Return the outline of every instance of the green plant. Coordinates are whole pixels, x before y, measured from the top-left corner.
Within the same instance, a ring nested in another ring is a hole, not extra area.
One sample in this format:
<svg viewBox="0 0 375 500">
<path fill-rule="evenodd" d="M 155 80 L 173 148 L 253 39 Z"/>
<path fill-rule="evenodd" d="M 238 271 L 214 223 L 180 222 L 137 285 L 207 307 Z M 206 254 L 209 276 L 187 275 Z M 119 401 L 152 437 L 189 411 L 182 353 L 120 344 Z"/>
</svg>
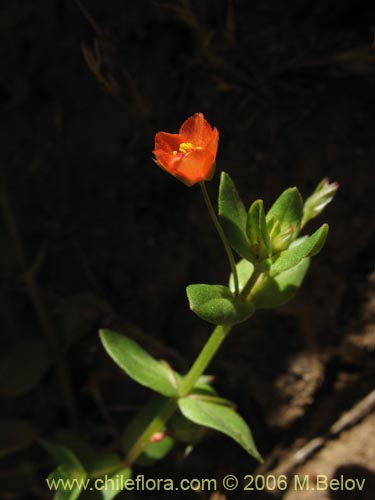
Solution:
<svg viewBox="0 0 375 500">
<path fill-rule="evenodd" d="M 131 477 L 133 465 L 149 464 L 161 459 L 170 451 L 175 441 L 181 440 L 191 446 L 199 440 L 206 427 L 227 434 L 257 460 L 262 460 L 254 442 L 250 429 L 231 402 L 221 397 L 212 386 L 205 372 L 210 362 L 235 325 L 246 321 L 259 309 L 275 308 L 288 302 L 300 287 L 309 267 L 310 259 L 322 249 L 328 233 L 328 227 L 325 223 L 311 235 L 301 235 L 301 231 L 309 220 L 317 216 L 332 199 L 338 186 L 323 180 L 312 195 L 304 202 L 298 188 L 289 188 L 280 195 L 267 212 L 261 200 L 256 200 L 246 209 L 230 176 L 222 172 L 218 198 L 218 218 L 211 203 L 205 184 L 214 174 L 219 133 L 207 123 L 202 114 L 196 114 L 184 123 L 178 134 L 159 133 L 156 137 L 154 156 L 159 166 L 189 186 L 199 183 L 210 215 L 225 248 L 231 271 L 227 284 L 192 284 L 186 288 L 190 309 L 203 320 L 215 325 L 213 332 L 187 373 L 179 374 L 165 361 L 155 359 L 133 340 L 122 334 L 109 330 L 102 330 L 100 334 L 101 342 L 111 358 L 128 376 L 155 393 L 151 399 L 125 428 L 121 445 L 124 458 L 112 455 L 100 459 L 90 470 L 86 470 L 79 459 L 69 449 L 45 443 L 47 449 L 61 464 L 49 477 L 49 484 L 56 485 L 59 480 L 81 480 L 68 490 L 61 485 L 56 497 L 72 500 L 78 497 L 84 487 L 84 481 L 120 477 L 125 481 Z M 121 487 L 102 489 L 103 499 L 115 498 Z M 233 251 L 241 258 L 236 263 Z"/>
</svg>

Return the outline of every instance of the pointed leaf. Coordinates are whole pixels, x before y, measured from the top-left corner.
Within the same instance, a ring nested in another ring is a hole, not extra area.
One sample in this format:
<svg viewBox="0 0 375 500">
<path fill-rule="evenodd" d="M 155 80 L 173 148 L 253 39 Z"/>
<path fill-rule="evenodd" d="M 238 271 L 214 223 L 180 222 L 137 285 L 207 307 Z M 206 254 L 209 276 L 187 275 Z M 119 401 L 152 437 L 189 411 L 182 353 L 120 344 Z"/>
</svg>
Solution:
<svg viewBox="0 0 375 500">
<path fill-rule="evenodd" d="M 295 266 L 273 277 L 269 276 L 265 277 L 255 289 L 251 297 L 251 299 L 257 309 L 270 308 L 276 308 L 288 302 L 295 294 L 301 285 L 309 267 L 310 259 L 306 258 L 302 260 Z"/>
<path fill-rule="evenodd" d="M 191 310 L 197 314 L 201 319 L 217 325 L 231 325 L 243 322 L 251 316 L 255 310 L 253 305 L 245 300 L 242 296 L 234 296 L 227 286 L 217 285 L 196 284 L 187 287 L 187 294 Z"/>
<path fill-rule="evenodd" d="M 271 269 L 271 275 L 275 275 L 277 273 L 282 272 L 297 265 L 302 259 L 313 256 L 320 252 L 326 240 L 328 232 L 328 225 L 324 224 L 312 235 L 304 240 L 298 245 L 294 245 L 280 254 L 272 264 Z"/>
<path fill-rule="evenodd" d="M 79 459 L 76 456 L 70 449 L 62 445 L 51 443 L 42 439 L 40 443 L 46 450 L 60 465 L 51 473 L 47 479 L 47 482 L 51 491 L 57 491 L 53 500 L 76 500 L 84 489 L 84 485 L 87 484 L 87 474 Z M 67 481 L 70 481 L 71 489 L 67 488 Z M 65 482 L 65 489 L 63 486 Z"/>
<path fill-rule="evenodd" d="M 103 500 L 112 500 L 119 494 L 123 491 L 123 486 L 127 480 L 131 478 L 132 472 L 131 468 L 127 467 L 119 470 L 111 476 L 106 477 L 105 486 L 106 484 L 106 489 L 101 490 Z"/>
<path fill-rule="evenodd" d="M 144 349 L 131 339 L 121 334 L 108 330 L 100 330 L 100 337 L 105 349 L 109 355 L 129 376 L 140 384 L 145 386 L 163 395 L 171 397 L 177 395 L 177 383 L 179 376 L 169 366 L 166 362 L 158 361 L 147 353 Z"/>
<path fill-rule="evenodd" d="M 54 500 L 76 500 L 85 489 L 85 484 L 87 487 L 88 481 L 87 476 L 85 472 L 79 471 L 72 469 L 68 466 L 64 466 L 60 466 L 48 476 L 47 483 L 51 491 L 56 491 L 54 498 Z M 69 484 L 71 488 L 66 487 Z"/>
<path fill-rule="evenodd" d="M 269 257 L 271 254 L 272 249 L 267 227 L 265 214 L 262 200 L 256 200 L 251 206 L 248 213 L 246 226 L 248 238 L 251 246 L 252 252 L 258 261 L 262 261 Z"/>
<path fill-rule="evenodd" d="M 52 443 L 46 440 L 41 440 L 39 441 L 42 446 L 57 462 L 78 473 L 84 473 L 86 472 L 82 464 L 73 451 L 66 447 L 58 443 Z"/>
<path fill-rule="evenodd" d="M 268 224 L 273 223 L 278 221 L 280 225 L 278 232 L 281 234 L 288 230 L 289 227 L 293 227 L 295 231 L 295 235 L 296 237 L 300 229 L 300 226 L 303 213 L 303 201 L 301 195 L 296 187 L 286 189 L 279 197 L 268 212 L 266 218 Z"/>
<path fill-rule="evenodd" d="M 252 260 L 253 256 L 251 252 L 250 247 L 246 233 L 246 223 L 247 215 L 245 207 L 240 198 L 235 185 L 229 175 L 224 172 L 221 175 L 218 205 L 219 216 L 225 233 L 232 247 L 241 257 Z"/>
<path fill-rule="evenodd" d="M 227 406 L 223 406 L 210 402 L 193 399 L 189 397 L 185 397 L 178 400 L 179 407 L 183 415 L 188 419 L 197 424 L 205 426 L 223 433 L 230 437 L 246 450 L 250 454 L 255 458 L 260 461 L 262 460 L 257 450 L 250 430 L 246 423 L 241 416 L 236 413 L 234 409 Z"/>
</svg>

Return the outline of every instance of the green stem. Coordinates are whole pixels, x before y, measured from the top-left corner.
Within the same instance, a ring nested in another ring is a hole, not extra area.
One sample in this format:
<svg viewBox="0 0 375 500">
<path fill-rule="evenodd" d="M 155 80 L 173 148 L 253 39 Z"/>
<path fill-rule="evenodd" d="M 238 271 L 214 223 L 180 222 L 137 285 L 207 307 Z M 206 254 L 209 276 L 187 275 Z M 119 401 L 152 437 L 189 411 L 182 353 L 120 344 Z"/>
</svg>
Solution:
<svg viewBox="0 0 375 500">
<path fill-rule="evenodd" d="M 229 325 L 224 326 L 218 325 L 214 330 L 200 353 L 187 374 L 185 376 L 180 384 L 179 391 L 180 396 L 185 396 L 190 392 L 199 378 L 204 372 L 215 354 L 229 333 L 233 326 Z"/>
<path fill-rule="evenodd" d="M 229 262 L 233 276 L 234 283 L 235 295 L 239 295 L 239 287 L 238 276 L 235 262 L 234 258 L 233 253 L 224 232 L 220 223 L 213 208 L 211 201 L 208 194 L 206 186 L 204 181 L 199 182 L 205 202 L 211 218 L 224 246 Z"/>
<path fill-rule="evenodd" d="M 250 278 L 244 287 L 241 293 L 246 299 L 263 272 L 260 268 L 255 266 L 252 274 Z"/>
<path fill-rule="evenodd" d="M 45 337 L 51 351 L 55 359 L 57 376 L 59 381 L 68 414 L 73 423 L 76 419 L 76 407 L 69 372 L 64 361 L 52 323 L 42 300 L 40 290 L 33 271 L 29 270 L 26 256 L 10 200 L 5 186 L 3 184 L 0 194 L 4 220 L 13 243 L 15 253 L 23 273 L 27 291 L 31 302 L 32 303 L 42 331 Z"/>
<path fill-rule="evenodd" d="M 173 415 L 177 409 L 177 402 L 175 398 L 167 399 L 159 411 L 158 415 L 156 415 L 150 424 L 140 436 L 136 442 L 133 446 L 129 451 L 125 459 L 126 464 L 130 465 L 135 462 L 149 443 L 151 438 L 154 433 L 159 431 Z"/>
<path fill-rule="evenodd" d="M 232 328 L 232 325 L 223 326 L 219 325 L 214 330 L 200 353 L 190 369 L 181 382 L 179 389 L 179 397 L 183 397 L 190 393 L 199 378 L 204 372 L 210 362 Z M 121 466 L 130 466 L 136 460 L 146 447 L 154 433 L 160 430 L 177 410 L 177 401 L 174 397 L 166 400 L 161 409 L 138 439 L 128 453 Z M 119 469 L 119 463 L 115 468 Z"/>
</svg>

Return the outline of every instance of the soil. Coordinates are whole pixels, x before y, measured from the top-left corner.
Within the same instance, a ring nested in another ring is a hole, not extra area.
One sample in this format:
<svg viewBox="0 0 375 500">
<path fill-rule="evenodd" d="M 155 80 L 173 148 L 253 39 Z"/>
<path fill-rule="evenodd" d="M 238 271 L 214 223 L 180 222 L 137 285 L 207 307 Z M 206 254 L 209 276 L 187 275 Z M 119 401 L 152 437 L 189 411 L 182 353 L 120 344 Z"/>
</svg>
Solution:
<svg viewBox="0 0 375 500">
<path fill-rule="evenodd" d="M 118 433 L 148 395 L 119 371 L 101 348 L 97 331 L 105 326 L 133 336 L 155 356 L 166 358 L 177 370 L 186 370 L 210 333 L 210 327 L 189 312 L 184 288 L 191 283 L 226 283 L 229 269 L 197 187 L 187 188 L 155 166 L 152 161 L 153 136 L 158 130 L 177 131 L 183 120 L 199 110 L 221 131 L 217 170 L 230 173 L 247 205 L 261 197 L 268 208 L 283 189 L 296 184 L 305 198 L 324 176 L 341 185 L 334 201 L 310 230 L 327 221 L 331 229 L 325 249 L 315 259 L 300 291 L 290 303 L 277 310 L 257 312 L 250 322 L 236 328 L 210 367 L 218 392 L 237 404 L 238 410 L 249 424 L 265 462 L 260 466 L 227 438 L 210 432 L 185 460 L 180 446 L 153 468 L 139 470 L 153 477 L 217 477 L 219 491 L 178 494 L 183 499 L 267 498 L 304 499 L 373 498 L 375 489 L 374 405 L 333 437 L 328 429 L 375 389 L 374 159 L 375 62 L 373 36 L 375 9 L 373 1 L 263 1 L 227 0 L 138 2 L 39 0 L 31 3 L 22 0 L 1 6 L 2 72 L 0 83 L 3 108 L 1 132 L 2 192 L 10 199 L 28 266 L 36 266 L 39 291 L 65 344 L 70 344 L 67 361 L 79 414 L 79 432 L 99 450 L 116 450 Z M 3 216 L 1 235 L 1 350 L 6 353 L 17 340 L 40 335 L 40 327 L 24 287 L 24 273 Z M 70 426 L 54 374 L 49 371 L 26 395 L 1 395 L 4 418 L 16 417 L 35 422 L 42 436 L 53 440 Z M 366 479 L 364 490 L 295 491 L 290 480 L 287 491 L 225 491 L 220 482 L 225 475 L 272 474 L 309 475 L 316 487 L 316 476 Z M 29 478 L 4 486 L 3 499 L 51 499 L 43 479 L 54 465 L 36 443 L 2 462 L 2 477 L 11 477 L 22 462 Z M 299 463 L 291 460 L 306 444 L 323 436 L 322 446 Z M 136 498 L 162 498 L 166 493 L 142 492 Z M 207 187 L 215 200 L 219 174 Z"/>
</svg>

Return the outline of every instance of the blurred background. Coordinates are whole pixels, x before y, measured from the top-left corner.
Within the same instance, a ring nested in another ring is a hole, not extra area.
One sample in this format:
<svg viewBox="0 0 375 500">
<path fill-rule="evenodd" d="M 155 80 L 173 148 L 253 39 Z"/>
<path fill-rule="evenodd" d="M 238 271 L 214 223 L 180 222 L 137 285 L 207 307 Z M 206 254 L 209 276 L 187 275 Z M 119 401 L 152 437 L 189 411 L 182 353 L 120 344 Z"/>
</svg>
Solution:
<svg viewBox="0 0 375 500">
<path fill-rule="evenodd" d="M 252 429 L 266 464 L 259 466 L 228 438 L 211 432 L 186 459 L 179 445 L 157 466 L 144 472 L 148 477 L 221 477 L 227 474 L 286 472 L 367 478 L 364 492 L 314 492 L 313 499 L 372 498 L 375 485 L 375 449 L 373 403 L 366 401 L 364 413 L 354 406 L 375 388 L 374 214 L 375 4 L 369 0 L 284 0 L 172 0 L 125 2 L 90 0 L 3 1 L 0 10 L 1 174 L 0 281 L 0 401 L 2 412 L 0 434 L 0 490 L 4 499 L 51 499 L 44 480 L 55 464 L 37 442 L 40 437 L 78 447 L 90 442 L 94 453 L 117 450 L 121 430 L 149 395 L 121 372 L 107 356 L 98 339 L 98 328 L 108 327 L 131 336 L 155 356 L 167 359 L 177 370 L 186 370 L 207 338 L 211 328 L 189 312 L 184 288 L 191 283 L 225 283 L 229 272 L 223 249 L 211 224 L 198 188 L 188 188 L 163 172 L 152 161 L 153 137 L 158 130 L 176 132 L 185 118 L 199 111 L 221 132 L 216 177 L 207 187 L 215 200 L 221 169 L 231 175 L 247 205 L 261 197 L 268 208 L 283 189 L 296 184 L 306 198 L 324 176 L 341 184 L 336 198 L 316 223 L 329 222 L 331 229 L 326 247 L 313 263 L 298 297 L 278 311 L 258 312 L 249 323 L 236 329 L 210 367 L 219 393 L 238 404 L 238 410 Z M 350 429 L 324 441 L 321 450 L 307 455 L 305 464 L 293 462 L 294 453 L 315 437 L 326 435 L 343 412 L 351 412 Z M 182 498 L 212 499 L 242 498 L 241 493 L 209 492 L 178 494 Z M 139 492 L 136 498 L 163 498 L 163 492 Z M 270 492 L 252 492 L 252 498 L 278 498 Z M 281 495 L 286 499 L 302 498 L 302 493 L 290 490 Z"/>
</svg>

